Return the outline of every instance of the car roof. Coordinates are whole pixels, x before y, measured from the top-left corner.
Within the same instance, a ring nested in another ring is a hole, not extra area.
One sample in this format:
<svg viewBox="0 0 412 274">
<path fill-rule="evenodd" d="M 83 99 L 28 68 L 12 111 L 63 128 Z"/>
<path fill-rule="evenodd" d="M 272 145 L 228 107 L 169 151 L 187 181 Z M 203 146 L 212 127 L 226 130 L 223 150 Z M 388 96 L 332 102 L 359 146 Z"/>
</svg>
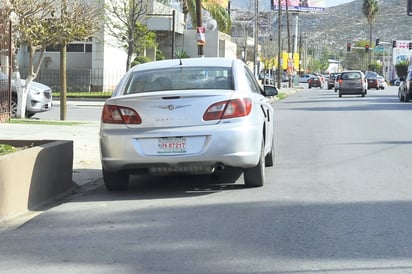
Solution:
<svg viewBox="0 0 412 274">
<path fill-rule="evenodd" d="M 173 59 L 163 60 L 154 62 L 150 62 L 137 65 L 130 69 L 133 71 L 145 70 L 158 69 L 177 66 L 186 67 L 212 66 L 225 67 L 232 67 L 234 63 L 244 63 L 238 59 L 225 58 L 213 57 L 206 57 L 204 58 L 193 58 Z"/>
</svg>

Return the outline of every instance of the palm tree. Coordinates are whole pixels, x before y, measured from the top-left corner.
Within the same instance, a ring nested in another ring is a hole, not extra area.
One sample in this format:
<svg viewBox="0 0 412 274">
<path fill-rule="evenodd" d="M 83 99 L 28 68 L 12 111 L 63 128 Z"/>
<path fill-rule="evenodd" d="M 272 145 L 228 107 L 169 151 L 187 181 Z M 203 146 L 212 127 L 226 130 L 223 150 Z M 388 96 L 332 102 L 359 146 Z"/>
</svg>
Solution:
<svg viewBox="0 0 412 274">
<path fill-rule="evenodd" d="M 372 43 L 372 29 L 373 23 L 375 20 L 378 14 L 379 8 L 377 0 L 364 0 L 363 4 L 362 9 L 363 14 L 366 16 L 369 27 L 369 47 Z M 370 63 L 370 52 L 368 52 L 368 67 Z"/>
<path fill-rule="evenodd" d="M 222 32 L 226 33 L 230 33 L 231 29 L 231 21 L 230 16 L 227 10 L 223 7 L 219 5 L 212 1 L 202 0 L 202 8 L 204 8 L 210 13 L 211 17 L 217 21 L 218 29 Z M 191 19 L 193 27 L 196 26 L 196 0 L 181 0 L 181 4 L 185 22 L 187 21 L 187 17 L 189 14 Z"/>
</svg>

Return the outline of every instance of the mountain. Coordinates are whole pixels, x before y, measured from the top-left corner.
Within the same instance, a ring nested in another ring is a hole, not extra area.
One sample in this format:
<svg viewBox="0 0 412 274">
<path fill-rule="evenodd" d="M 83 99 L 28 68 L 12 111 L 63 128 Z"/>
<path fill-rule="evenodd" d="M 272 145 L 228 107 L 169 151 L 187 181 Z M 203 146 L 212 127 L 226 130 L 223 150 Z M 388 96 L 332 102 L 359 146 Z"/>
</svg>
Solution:
<svg viewBox="0 0 412 274">
<path fill-rule="evenodd" d="M 331 46 L 340 49 L 346 48 L 347 41 L 353 44 L 357 41 L 362 40 L 369 40 L 369 26 L 366 18 L 362 11 L 363 0 L 358 0 L 338 6 L 328 8 L 324 13 L 299 14 L 299 31 L 305 33 L 308 38 L 321 43 L 325 42 Z M 408 40 L 412 39 L 412 29 L 409 27 L 412 22 L 412 16 L 407 16 L 406 11 L 406 0 L 378 0 L 379 10 L 378 15 L 373 24 L 372 31 L 372 41 L 374 47 L 375 39 L 379 38 L 381 42 L 392 42 L 392 40 Z"/>
<path fill-rule="evenodd" d="M 366 18 L 362 11 L 363 0 L 356 0 L 345 4 L 327 8 L 325 12 L 309 13 L 299 13 L 299 19 L 298 32 L 302 34 L 315 43 L 325 44 L 336 49 L 346 50 L 346 46 L 347 42 L 355 43 L 360 40 L 369 40 L 369 26 Z M 392 42 L 392 40 L 412 40 L 412 16 L 407 16 L 406 11 L 406 0 L 378 0 L 379 12 L 372 29 L 372 48 L 375 43 L 375 39 L 379 38 L 383 42 Z M 242 8 L 249 6 L 253 6 L 254 0 L 236 0 L 231 3 L 233 7 Z M 265 1 L 259 1 L 259 10 L 263 12 L 270 12 L 270 1 Z M 291 19 L 291 33 L 295 33 L 294 23 Z M 278 11 L 273 11 L 275 17 Z"/>
</svg>

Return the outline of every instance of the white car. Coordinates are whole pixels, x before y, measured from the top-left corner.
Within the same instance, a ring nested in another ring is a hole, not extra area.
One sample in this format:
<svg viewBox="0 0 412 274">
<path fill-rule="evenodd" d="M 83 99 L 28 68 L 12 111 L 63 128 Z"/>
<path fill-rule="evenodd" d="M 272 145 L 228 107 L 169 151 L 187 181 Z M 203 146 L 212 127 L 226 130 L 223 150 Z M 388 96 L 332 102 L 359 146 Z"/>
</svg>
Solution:
<svg viewBox="0 0 412 274">
<path fill-rule="evenodd" d="M 299 78 L 299 83 L 307 83 L 309 79 L 312 79 L 310 78 L 317 76 L 313 74 L 303 74 L 305 75 L 301 75 Z"/>
<path fill-rule="evenodd" d="M 33 81 L 30 88 L 29 92 L 27 96 L 26 106 L 26 110 L 25 117 L 31 117 L 37 113 L 47 111 L 53 109 L 52 96 L 52 92 L 51 88 L 41 83 Z M 12 87 L 11 116 L 14 117 L 16 116 L 17 108 L 17 96 L 16 87 L 14 81 L 11 81 Z M 2 72 L 0 72 L 0 83 L 1 91 L 3 92 L 7 91 L 8 84 L 8 76 Z M 21 84 L 23 85 L 25 84 L 25 80 L 21 80 Z"/>
<path fill-rule="evenodd" d="M 270 101 L 279 91 L 273 86 L 260 86 L 257 80 L 245 63 L 237 59 L 213 58 L 186 58 L 151 62 L 135 66 L 124 75 L 113 94 L 104 104 L 100 129 L 100 141 L 101 159 L 104 183 L 108 190 L 120 190 L 128 188 L 129 174 L 148 174 L 165 175 L 177 173 L 190 174 L 212 174 L 216 177 L 227 177 L 227 172 L 244 172 L 244 182 L 246 186 L 254 187 L 263 186 L 265 179 L 265 166 L 273 166 L 274 148 L 274 111 Z"/>
</svg>

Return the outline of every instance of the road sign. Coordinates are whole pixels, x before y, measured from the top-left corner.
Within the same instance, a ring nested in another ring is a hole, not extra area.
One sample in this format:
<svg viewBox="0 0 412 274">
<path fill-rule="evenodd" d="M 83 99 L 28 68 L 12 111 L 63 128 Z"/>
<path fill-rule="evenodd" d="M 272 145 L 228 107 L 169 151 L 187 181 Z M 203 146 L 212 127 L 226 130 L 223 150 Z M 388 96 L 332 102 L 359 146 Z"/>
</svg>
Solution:
<svg viewBox="0 0 412 274">
<path fill-rule="evenodd" d="M 376 52 L 383 52 L 384 51 L 384 47 L 381 45 L 377 46 L 374 48 L 375 53 Z"/>
</svg>

